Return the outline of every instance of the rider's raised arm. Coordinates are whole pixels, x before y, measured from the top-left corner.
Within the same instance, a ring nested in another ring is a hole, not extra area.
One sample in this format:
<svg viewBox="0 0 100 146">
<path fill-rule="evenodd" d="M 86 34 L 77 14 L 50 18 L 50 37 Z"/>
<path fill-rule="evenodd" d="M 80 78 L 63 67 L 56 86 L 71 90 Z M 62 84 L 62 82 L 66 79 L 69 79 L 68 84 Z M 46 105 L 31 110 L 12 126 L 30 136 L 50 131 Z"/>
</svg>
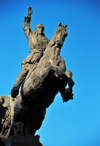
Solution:
<svg viewBox="0 0 100 146">
<path fill-rule="evenodd" d="M 26 36 L 28 40 L 29 35 L 31 31 L 30 26 L 31 17 L 32 11 L 31 9 L 33 8 L 29 7 L 27 11 L 27 15 L 24 17 L 24 21 L 23 26 L 24 33 Z"/>
</svg>

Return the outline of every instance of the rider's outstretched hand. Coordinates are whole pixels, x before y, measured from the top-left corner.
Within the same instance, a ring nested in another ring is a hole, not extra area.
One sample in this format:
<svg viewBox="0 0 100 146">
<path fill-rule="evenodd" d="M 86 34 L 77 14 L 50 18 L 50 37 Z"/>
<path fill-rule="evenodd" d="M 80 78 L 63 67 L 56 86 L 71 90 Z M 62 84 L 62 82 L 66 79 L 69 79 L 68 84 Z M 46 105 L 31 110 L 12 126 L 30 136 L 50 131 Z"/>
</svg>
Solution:
<svg viewBox="0 0 100 146">
<path fill-rule="evenodd" d="M 27 16 L 30 16 L 32 13 L 32 7 L 28 7 L 27 14 Z"/>
</svg>

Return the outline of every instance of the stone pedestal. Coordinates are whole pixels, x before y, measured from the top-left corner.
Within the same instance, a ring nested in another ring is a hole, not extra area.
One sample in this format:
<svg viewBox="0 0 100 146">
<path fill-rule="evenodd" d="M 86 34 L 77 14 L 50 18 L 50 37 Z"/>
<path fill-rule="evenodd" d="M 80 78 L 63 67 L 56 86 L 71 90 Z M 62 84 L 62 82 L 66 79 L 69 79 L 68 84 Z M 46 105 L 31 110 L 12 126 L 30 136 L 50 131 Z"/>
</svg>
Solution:
<svg viewBox="0 0 100 146">
<path fill-rule="evenodd" d="M 8 140 L 5 146 L 43 146 L 39 141 L 40 136 L 39 135 L 33 136 L 34 135 L 26 136 L 22 136 L 16 135 L 18 136 L 11 136 Z"/>
</svg>

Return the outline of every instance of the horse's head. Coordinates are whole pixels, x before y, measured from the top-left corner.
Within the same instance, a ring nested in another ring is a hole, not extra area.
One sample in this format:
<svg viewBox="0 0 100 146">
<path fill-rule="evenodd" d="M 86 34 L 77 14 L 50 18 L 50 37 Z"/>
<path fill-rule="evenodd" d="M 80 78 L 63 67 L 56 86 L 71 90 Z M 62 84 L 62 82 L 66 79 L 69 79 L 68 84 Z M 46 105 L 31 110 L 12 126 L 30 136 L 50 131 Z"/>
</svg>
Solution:
<svg viewBox="0 0 100 146">
<path fill-rule="evenodd" d="M 49 46 L 51 46 L 55 45 L 60 48 L 62 47 L 64 41 L 67 36 L 67 31 L 66 33 L 67 25 L 63 26 L 62 24 L 61 26 L 61 22 L 58 26 L 58 27 L 53 36 L 49 44 Z"/>
</svg>

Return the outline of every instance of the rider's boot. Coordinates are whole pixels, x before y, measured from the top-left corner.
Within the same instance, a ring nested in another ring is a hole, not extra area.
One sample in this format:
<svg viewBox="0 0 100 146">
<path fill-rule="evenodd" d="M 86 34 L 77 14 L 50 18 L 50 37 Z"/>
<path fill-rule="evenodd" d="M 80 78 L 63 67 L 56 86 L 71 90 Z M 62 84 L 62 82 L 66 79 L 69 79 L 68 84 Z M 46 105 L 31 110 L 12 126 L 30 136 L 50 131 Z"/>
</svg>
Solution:
<svg viewBox="0 0 100 146">
<path fill-rule="evenodd" d="M 11 96 L 14 98 L 18 95 L 20 86 L 25 79 L 26 76 L 28 72 L 27 70 L 22 70 L 21 72 L 15 81 L 15 83 L 11 91 Z"/>
</svg>

